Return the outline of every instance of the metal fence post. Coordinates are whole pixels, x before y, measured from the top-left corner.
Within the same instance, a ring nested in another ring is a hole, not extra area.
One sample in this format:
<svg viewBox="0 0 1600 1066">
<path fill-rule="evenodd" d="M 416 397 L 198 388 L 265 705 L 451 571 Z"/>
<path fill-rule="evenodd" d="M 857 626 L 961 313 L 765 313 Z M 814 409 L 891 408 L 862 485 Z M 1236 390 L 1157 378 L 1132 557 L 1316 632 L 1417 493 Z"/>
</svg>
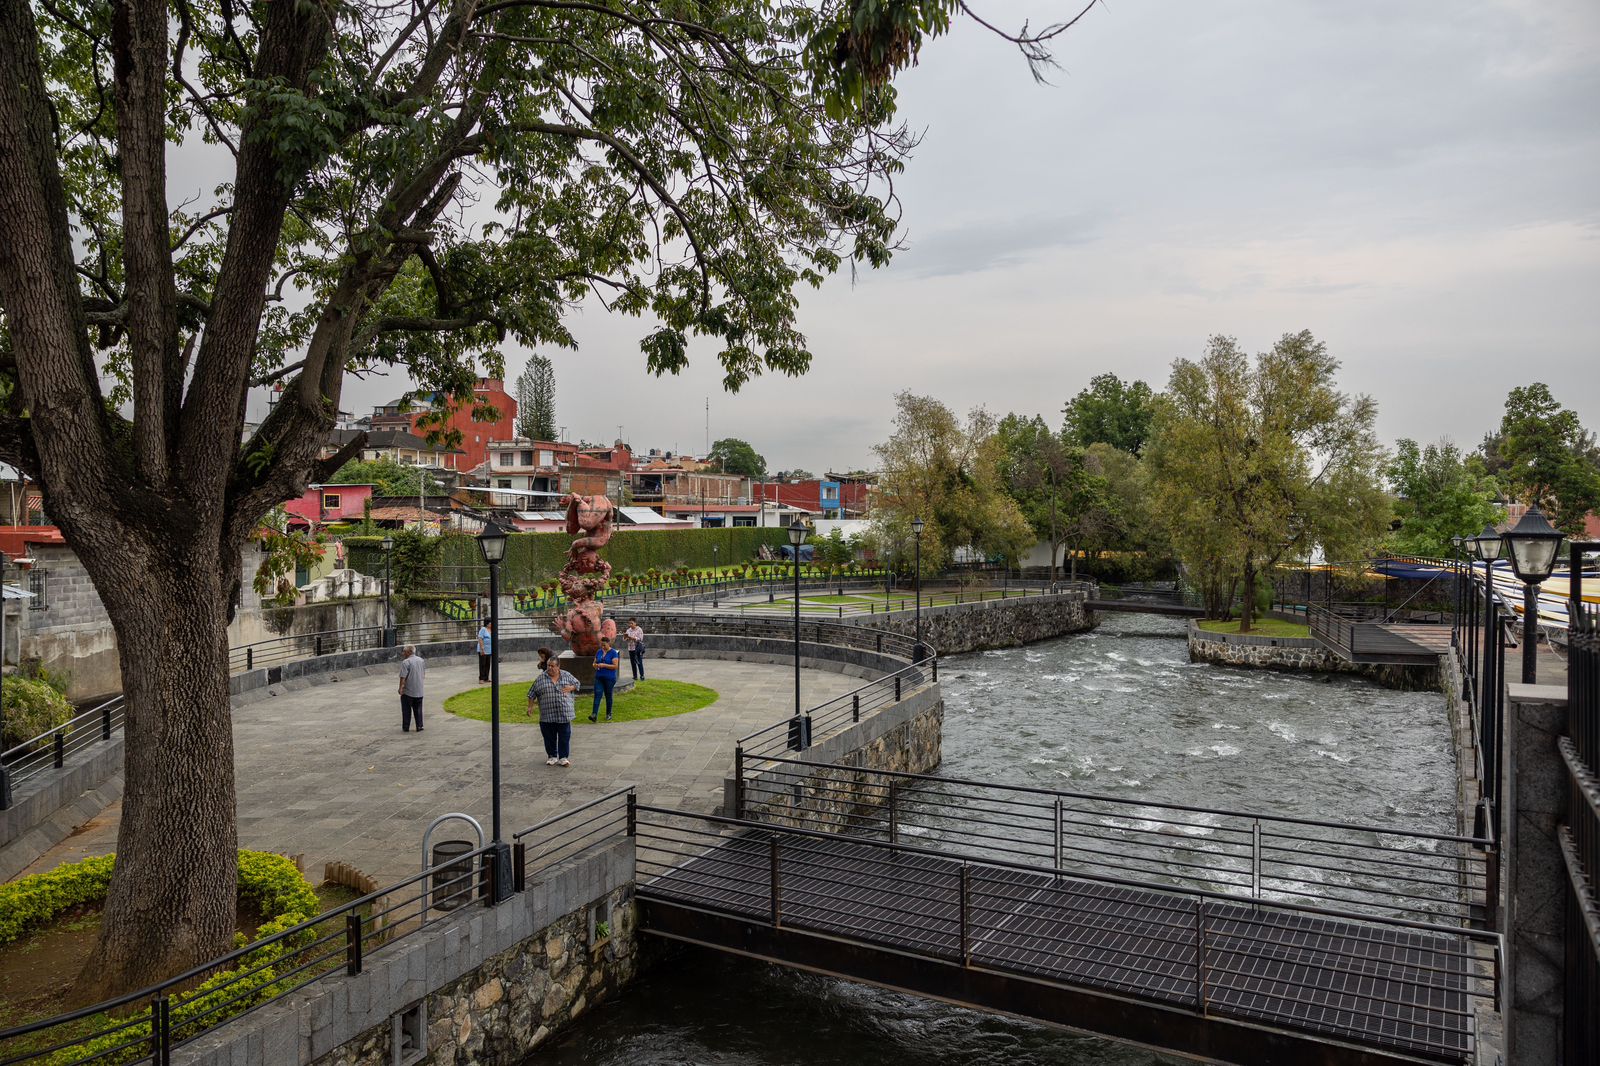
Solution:
<svg viewBox="0 0 1600 1066">
<path fill-rule="evenodd" d="M 53 734 L 53 763 L 55 769 L 62 769 L 64 765 L 64 731 L 58 728 Z"/>
<path fill-rule="evenodd" d="M 323 644 L 321 634 L 317 634 L 315 638 L 315 655 L 319 657 L 323 654 Z"/>
<path fill-rule="evenodd" d="M 894 678 L 895 701 L 898 702 L 902 699 L 902 680 L 901 675 L 897 673 Z"/>
<path fill-rule="evenodd" d="M 960 864 L 958 888 L 959 898 L 959 942 L 960 960 L 963 967 L 970 965 L 969 908 L 969 865 L 964 861 Z"/>
<path fill-rule="evenodd" d="M 253 648 L 249 646 L 245 647 L 246 655 L 246 670 L 253 670 Z"/>
<path fill-rule="evenodd" d="M 888 792 L 889 834 L 889 843 L 898 843 L 898 836 L 897 801 L 898 786 L 896 781 L 891 779 Z"/>
<path fill-rule="evenodd" d="M 351 976 L 359 975 L 363 969 L 362 917 L 356 909 L 346 912 L 346 952 L 347 974 Z"/>
<path fill-rule="evenodd" d="M 1197 898 L 1195 902 L 1196 997 L 1198 1009 L 1205 1014 L 1208 1009 L 1208 998 L 1206 994 L 1206 965 L 1205 960 L 1206 942 L 1204 920 L 1204 910 L 1205 900 Z"/>
<path fill-rule="evenodd" d="M 770 924 L 775 927 L 779 926 L 781 921 L 779 841 L 777 834 L 772 834 L 769 838 L 770 884 Z"/>
<path fill-rule="evenodd" d="M 630 837 L 637 837 L 637 794 L 631 791 L 626 796 L 626 835 Z"/>
<path fill-rule="evenodd" d="M 931 659 L 932 681 L 934 682 L 938 682 L 938 661 L 936 656 Z"/>
<path fill-rule="evenodd" d="M 733 817 L 740 819 L 745 818 L 745 786 L 744 763 L 744 751 L 742 746 L 736 746 L 735 755 L 735 776 Z"/>
<path fill-rule="evenodd" d="M 1058 797 L 1054 802 L 1054 868 L 1059 871 L 1064 867 L 1064 820 L 1063 801 Z"/>
<path fill-rule="evenodd" d="M 1259 819 L 1253 819 L 1251 834 L 1252 888 L 1252 898 L 1259 899 L 1261 891 L 1261 868 L 1262 862 L 1261 839 L 1261 828 Z"/>
<path fill-rule="evenodd" d="M 171 1066 L 171 1028 L 170 1001 L 168 997 L 162 996 L 152 1001 L 152 1056 L 155 1066 Z"/>
<path fill-rule="evenodd" d="M 525 843 L 518 841 L 513 844 L 512 853 L 512 871 L 513 879 L 512 892 L 521 893 L 525 888 L 527 848 Z"/>
<path fill-rule="evenodd" d="M 102 738 L 109 740 L 112 733 L 112 705 L 114 701 L 107 701 L 102 707 Z"/>
</svg>

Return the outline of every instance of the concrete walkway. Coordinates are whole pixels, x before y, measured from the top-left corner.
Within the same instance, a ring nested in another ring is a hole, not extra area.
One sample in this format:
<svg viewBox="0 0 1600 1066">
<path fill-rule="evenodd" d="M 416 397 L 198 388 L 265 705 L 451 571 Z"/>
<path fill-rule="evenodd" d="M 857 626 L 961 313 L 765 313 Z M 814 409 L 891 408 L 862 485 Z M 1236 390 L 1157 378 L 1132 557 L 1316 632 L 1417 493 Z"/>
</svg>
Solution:
<svg viewBox="0 0 1600 1066">
<path fill-rule="evenodd" d="M 445 697 L 478 685 L 475 660 L 429 664 L 424 733 L 401 733 L 395 676 L 388 668 L 271 696 L 235 708 L 234 725 L 240 846 L 305 856 L 307 874 L 318 881 L 325 861 L 345 861 L 385 883 L 418 870 L 422 833 L 437 814 L 460 811 L 472 815 L 490 830 L 490 733 L 488 723 L 459 718 L 440 709 Z M 705 811 L 721 805 L 723 778 L 731 773 L 735 738 L 782 719 L 793 706 L 793 670 L 779 666 L 716 660 L 652 659 L 649 676 L 698 683 L 718 691 L 718 701 L 698 712 L 640 722 L 575 726 L 570 768 L 547 767 L 539 729 L 523 717 L 525 685 L 503 689 L 503 707 L 520 713 L 502 719 L 503 822 L 506 835 L 626 784 L 638 784 L 642 801 Z M 120 804 L 107 809 L 23 871 L 31 874 L 114 849 Z M 802 674 L 802 702 L 809 707 L 865 683 L 855 677 L 806 669 Z M 532 664 L 502 666 L 503 684 L 533 676 Z M 589 710 L 580 693 L 579 712 Z"/>
</svg>

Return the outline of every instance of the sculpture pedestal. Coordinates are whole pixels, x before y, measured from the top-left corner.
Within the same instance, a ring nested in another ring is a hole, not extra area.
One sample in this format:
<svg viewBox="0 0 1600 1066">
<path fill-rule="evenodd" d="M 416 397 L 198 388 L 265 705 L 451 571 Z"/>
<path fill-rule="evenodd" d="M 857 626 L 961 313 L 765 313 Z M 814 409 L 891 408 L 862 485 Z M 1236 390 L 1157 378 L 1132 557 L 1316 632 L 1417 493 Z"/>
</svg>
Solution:
<svg viewBox="0 0 1600 1066">
<path fill-rule="evenodd" d="M 592 693 L 594 685 L 594 665 L 592 656 L 578 656 L 569 649 L 561 652 L 556 656 L 562 668 L 579 680 L 581 693 Z M 628 668 L 625 651 L 619 658 L 619 676 L 614 688 L 614 695 L 618 695 L 632 688 L 635 683 L 630 673 L 620 673 Z"/>
</svg>

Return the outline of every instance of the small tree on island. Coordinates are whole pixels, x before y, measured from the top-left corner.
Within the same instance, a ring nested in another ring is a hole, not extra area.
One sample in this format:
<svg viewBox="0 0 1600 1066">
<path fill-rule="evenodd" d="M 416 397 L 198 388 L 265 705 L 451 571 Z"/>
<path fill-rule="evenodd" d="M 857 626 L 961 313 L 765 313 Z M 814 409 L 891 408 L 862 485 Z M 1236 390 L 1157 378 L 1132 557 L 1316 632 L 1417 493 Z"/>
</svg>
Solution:
<svg viewBox="0 0 1600 1066">
<path fill-rule="evenodd" d="M 84 564 L 116 632 L 127 711 L 124 809 L 99 946 L 76 991 L 84 999 L 150 984 L 226 952 L 235 933 L 236 829 L 226 627 L 241 578 L 241 549 L 270 508 L 334 474 L 364 443 L 320 459 L 349 372 L 402 366 L 424 392 L 447 398 L 422 423 L 447 444 L 452 404 L 497 417 L 473 392 L 480 374 L 504 375 L 501 343 L 572 345 L 563 312 L 596 291 L 611 311 L 653 319 L 640 347 L 651 372 L 681 371 L 692 335 L 711 337 L 730 390 L 765 370 L 801 374 L 811 358 L 795 322 L 796 286 L 818 284 L 845 263 L 885 264 L 897 242 L 890 181 L 914 140 L 896 121 L 892 77 L 966 5 L 949 0 L 895 3 L 714 0 L 664 16 L 649 3 L 448 2 L 411 8 L 312 1 L 212 5 L 126 0 L 115 4 L 0 4 L 0 326 L 0 455 L 39 482 L 49 511 Z M 167 195 L 208 155 L 230 172 L 223 184 L 175 207 Z M 259 426 L 244 432 L 249 389 L 282 383 L 281 398 Z M 1064 25 L 1011 37 L 1035 65 Z M 174 144 L 193 157 L 169 174 Z"/>
<path fill-rule="evenodd" d="M 1375 436 L 1376 405 L 1368 396 L 1348 396 L 1335 388 L 1336 361 L 1309 331 L 1284 335 L 1272 349 L 1251 360 L 1231 337 L 1212 336 L 1203 359 L 1175 361 L 1166 394 L 1160 400 L 1146 457 L 1151 469 L 1154 513 L 1168 528 L 1178 554 L 1198 586 L 1207 591 L 1207 607 L 1214 616 L 1225 611 L 1238 588 L 1241 632 L 1249 632 L 1254 617 L 1257 579 L 1285 558 L 1303 557 L 1319 546 L 1329 559 L 1371 552 L 1386 530 L 1391 508 L 1382 484 L 1385 456 Z"/>
</svg>

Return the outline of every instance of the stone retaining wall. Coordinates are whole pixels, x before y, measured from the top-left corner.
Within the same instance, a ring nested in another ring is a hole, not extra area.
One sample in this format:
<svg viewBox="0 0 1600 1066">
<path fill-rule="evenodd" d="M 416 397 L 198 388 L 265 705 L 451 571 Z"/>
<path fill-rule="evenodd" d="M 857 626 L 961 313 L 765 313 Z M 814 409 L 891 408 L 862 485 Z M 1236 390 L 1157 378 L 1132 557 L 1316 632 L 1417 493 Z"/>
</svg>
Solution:
<svg viewBox="0 0 1600 1066">
<path fill-rule="evenodd" d="M 174 1051 L 173 1062 L 182 1066 L 408 1066 L 517 1066 L 556 1032 L 633 980 L 638 961 L 633 885 L 635 866 L 633 840 L 623 840 L 544 874 L 497 908 L 472 905 L 472 911 L 368 955 L 361 975 L 329 977 Z M 425 1037 L 425 1047 L 395 1055 L 396 1017 L 409 1014 L 410 1032 Z M 609 924 L 609 939 L 595 935 L 600 921 Z"/>
<path fill-rule="evenodd" d="M 937 682 L 929 684 L 851 727 L 817 742 L 803 752 L 785 752 L 783 758 L 831 766 L 798 766 L 770 759 L 746 757 L 742 816 L 747 818 L 820 830 L 844 828 L 886 803 L 880 779 L 861 770 L 930 773 L 942 762 L 943 699 Z M 732 815 L 739 810 L 738 780 L 731 777 L 725 784 L 724 810 Z"/>
<path fill-rule="evenodd" d="M 1384 687 L 1403 690 L 1437 690 L 1441 686 L 1440 666 L 1393 665 L 1350 663 L 1324 648 L 1315 639 L 1217 633 L 1200 629 L 1192 619 L 1188 626 L 1188 642 L 1191 661 L 1244 668 L 1305 672 L 1350 674 L 1367 678 Z"/>
<path fill-rule="evenodd" d="M 1093 629 L 1098 621 L 1086 607 L 1087 591 L 1075 590 L 1059 593 L 922 608 L 922 638 L 942 656 L 1023 645 Z M 886 615 L 846 617 L 843 622 L 914 637 L 917 629 L 914 612 L 898 612 Z"/>
</svg>

